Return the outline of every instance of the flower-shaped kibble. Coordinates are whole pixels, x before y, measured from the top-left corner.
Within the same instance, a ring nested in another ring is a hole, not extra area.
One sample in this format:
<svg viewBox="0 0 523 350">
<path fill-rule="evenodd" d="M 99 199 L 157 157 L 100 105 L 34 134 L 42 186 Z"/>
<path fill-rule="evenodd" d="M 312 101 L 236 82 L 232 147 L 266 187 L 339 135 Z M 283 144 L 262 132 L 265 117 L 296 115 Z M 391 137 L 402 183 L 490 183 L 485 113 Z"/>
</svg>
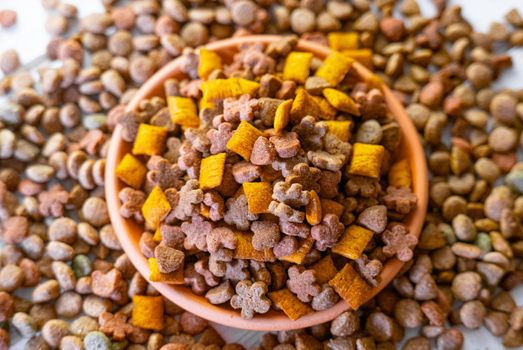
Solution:
<svg viewBox="0 0 523 350">
<path fill-rule="evenodd" d="M 215 154 L 227 151 L 226 150 L 226 145 L 232 135 L 233 131 L 233 127 L 231 123 L 226 122 L 222 122 L 217 129 L 211 129 L 207 132 L 207 136 L 210 141 L 211 145 L 210 146 L 210 150 L 211 154 Z"/>
<path fill-rule="evenodd" d="M 396 256 L 401 261 L 405 262 L 411 260 L 413 256 L 413 252 L 412 248 L 415 247 L 418 242 L 417 237 L 409 233 L 407 227 L 400 223 L 391 223 L 388 228 L 382 235 L 382 239 L 386 245 L 383 248 L 383 252 L 388 256 Z"/>
<path fill-rule="evenodd" d="M 288 177 L 286 177 L 286 181 L 290 184 L 298 183 L 298 184 L 302 185 L 303 190 L 313 190 L 319 193 L 320 189 L 320 179 L 322 176 L 322 172 L 317 168 L 311 167 L 305 163 L 297 163 L 293 168 Z"/>
<path fill-rule="evenodd" d="M 169 188 L 173 188 L 180 189 L 184 183 L 182 179 L 185 171 L 181 170 L 178 164 L 171 164 L 167 159 L 161 158 L 155 163 L 154 168 L 147 173 L 147 178 L 153 185 L 157 185 L 164 190 Z"/>
<path fill-rule="evenodd" d="M 135 331 L 137 329 L 132 325 L 127 322 L 127 317 L 125 313 L 121 312 L 117 312 L 114 314 L 104 311 L 99 315 L 98 320 L 100 327 L 100 331 L 109 336 L 115 341 L 119 341 L 123 340 Z"/>
<path fill-rule="evenodd" d="M 69 199 L 69 193 L 60 186 L 56 185 L 51 187 L 48 191 L 44 191 L 38 194 L 38 199 L 40 203 L 39 208 L 41 214 L 45 216 L 61 217 L 64 213 L 64 207 L 67 203 Z"/>
<path fill-rule="evenodd" d="M 321 291 L 321 288 L 316 282 L 315 270 L 307 270 L 301 269 L 297 266 L 291 266 L 288 270 L 288 274 L 289 278 L 287 281 L 287 286 L 289 290 L 296 294 L 299 299 L 304 302 L 310 302 L 314 296 L 318 295 Z"/>
<path fill-rule="evenodd" d="M 383 200 L 388 209 L 392 210 L 400 214 L 408 214 L 415 206 L 417 202 L 417 198 L 416 197 L 409 188 L 397 188 L 390 186 L 388 186 L 386 195 L 383 198 Z"/>
<path fill-rule="evenodd" d="M 126 187 L 119 192 L 119 198 L 123 205 L 120 208 L 120 214 L 125 218 L 132 218 L 139 222 L 143 222 L 143 216 L 141 210 L 146 198 L 145 193 L 139 190 L 135 190 L 130 187 Z"/>
<path fill-rule="evenodd" d="M 357 269 L 359 272 L 370 285 L 375 286 L 379 283 L 379 275 L 383 268 L 383 265 L 380 260 L 374 259 L 371 260 L 364 254 L 359 257 L 359 258 L 355 260 Z"/>
<path fill-rule="evenodd" d="M 216 191 L 212 190 L 213 191 L 205 192 L 203 200 L 203 204 L 209 208 L 209 212 L 208 217 L 213 221 L 218 221 L 222 219 L 224 214 L 225 208 L 225 204 L 223 199 L 221 195 Z"/>
<path fill-rule="evenodd" d="M 310 199 L 308 191 L 303 190 L 302 184 L 296 183 L 291 184 L 285 181 L 279 181 L 274 185 L 272 197 L 275 200 L 293 207 L 299 207 L 307 205 Z"/>
<path fill-rule="evenodd" d="M 217 252 L 220 248 L 235 249 L 237 244 L 237 240 L 236 236 L 232 230 L 226 227 L 218 227 L 213 229 L 212 229 L 210 233 L 206 236 L 207 248 L 209 252 L 213 253 Z"/>
<path fill-rule="evenodd" d="M 212 224 L 199 215 L 192 216 L 191 222 L 183 222 L 181 226 L 182 231 L 185 233 L 186 237 L 184 244 L 187 250 L 193 247 L 203 251 L 207 251 L 207 237 L 211 232 L 212 228 Z"/>
<path fill-rule="evenodd" d="M 177 205 L 174 210 L 174 215 L 177 219 L 182 220 L 186 220 L 199 212 L 199 205 L 203 200 L 203 191 L 199 188 L 199 184 L 197 180 L 188 180 L 178 193 L 179 195 L 179 199 Z"/>
<path fill-rule="evenodd" d="M 227 122 L 231 122 L 238 123 L 244 120 L 249 121 L 253 120 L 254 112 L 258 107 L 258 99 L 251 99 L 250 95 L 246 94 L 241 96 L 237 99 L 231 98 L 225 99 L 223 103 L 223 112 L 224 118 Z"/>
<path fill-rule="evenodd" d="M 339 239 L 342 234 L 344 230 L 344 225 L 340 223 L 339 219 L 336 215 L 332 214 L 326 214 L 323 219 L 321 223 L 313 226 L 311 230 L 311 234 L 312 238 L 316 240 L 315 246 L 317 250 L 323 251 L 328 248 L 332 248 Z"/>
<path fill-rule="evenodd" d="M 263 314 L 269 311 L 271 303 L 269 299 L 264 295 L 267 293 L 268 289 L 266 284 L 262 282 L 257 282 L 253 283 L 249 280 L 239 281 L 235 288 L 236 294 L 230 299 L 231 306 L 236 309 L 241 309 L 241 316 L 246 319 L 252 319 L 255 313 Z"/>
<path fill-rule="evenodd" d="M 246 195 L 242 194 L 235 198 L 229 198 L 226 202 L 227 211 L 224 216 L 225 222 L 230 225 L 235 225 L 237 229 L 242 230 L 247 230 L 250 226 L 250 222 L 257 219 L 258 216 L 249 212 L 247 200 Z"/>
</svg>

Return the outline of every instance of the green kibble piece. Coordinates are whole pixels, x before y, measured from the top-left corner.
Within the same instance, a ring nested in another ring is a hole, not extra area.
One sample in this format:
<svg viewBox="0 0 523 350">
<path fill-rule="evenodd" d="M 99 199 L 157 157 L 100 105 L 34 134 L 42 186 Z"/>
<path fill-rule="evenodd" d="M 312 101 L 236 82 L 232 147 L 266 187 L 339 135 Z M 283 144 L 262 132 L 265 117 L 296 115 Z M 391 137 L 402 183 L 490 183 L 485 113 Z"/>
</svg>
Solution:
<svg viewBox="0 0 523 350">
<path fill-rule="evenodd" d="M 122 350 L 126 349 L 129 344 L 130 343 L 126 340 L 122 340 L 124 341 L 117 342 L 113 342 L 111 346 L 111 350 Z"/>
<path fill-rule="evenodd" d="M 449 245 L 450 245 L 454 244 L 457 240 L 455 233 L 451 226 L 447 224 L 443 223 L 442 223 L 438 225 L 438 227 L 444 235 Z"/>
<path fill-rule="evenodd" d="M 94 331 L 87 334 L 84 340 L 84 344 L 85 350 L 111 350 L 111 342 L 107 336 L 103 333 L 98 331 Z"/>
<path fill-rule="evenodd" d="M 78 255 L 74 258 L 72 266 L 75 276 L 78 278 L 84 277 L 90 275 L 92 271 L 92 268 L 90 259 L 85 255 Z"/>
<path fill-rule="evenodd" d="M 484 232 L 479 232 L 473 244 L 480 248 L 482 255 L 487 253 L 491 251 L 492 249 L 491 239 L 489 235 L 490 234 L 488 234 Z"/>
<path fill-rule="evenodd" d="M 519 193 L 523 193 L 523 170 L 519 169 L 514 169 L 506 176 L 505 181 L 508 186 L 515 191 Z"/>
<path fill-rule="evenodd" d="M 86 129 L 91 130 L 98 129 L 102 129 L 106 126 L 107 122 L 107 116 L 103 114 L 93 114 L 86 116 L 83 120 L 83 124 Z"/>
</svg>

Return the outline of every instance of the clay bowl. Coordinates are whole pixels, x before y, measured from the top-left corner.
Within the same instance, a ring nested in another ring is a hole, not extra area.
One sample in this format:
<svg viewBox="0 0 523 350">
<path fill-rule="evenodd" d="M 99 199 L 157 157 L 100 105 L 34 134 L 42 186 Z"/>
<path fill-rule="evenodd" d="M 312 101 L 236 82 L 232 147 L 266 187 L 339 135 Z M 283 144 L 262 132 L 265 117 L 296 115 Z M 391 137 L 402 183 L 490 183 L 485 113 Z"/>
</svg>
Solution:
<svg viewBox="0 0 523 350">
<path fill-rule="evenodd" d="M 201 317 L 220 324 L 242 329 L 272 331 L 297 329 L 320 324 L 331 320 L 349 308 L 346 302 L 342 301 L 328 310 L 315 312 L 294 321 L 285 316 L 282 312 L 272 311 L 262 315 L 257 315 L 251 320 L 242 319 L 239 312 L 229 307 L 212 305 L 204 297 L 193 294 L 190 288 L 159 283 L 151 284 L 164 296 L 181 307 Z M 123 185 L 115 176 L 115 168 L 126 153 L 130 151 L 131 145 L 121 140 L 121 127 L 117 126 L 113 134 L 106 166 L 106 196 L 112 224 L 123 248 L 138 271 L 147 278 L 149 271 L 147 260 L 140 251 L 138 243 L 143 228 L 132 220 L 125 219 L 119 215 L 120 204 L 118 194 Z M 407 158 L 411 166 L 413 178 L 413 190 L 418 200 L 417 207 L 404 222 L 413 234 L 419 236 L 426 212 L 428 197 L 428 183 L 427 168 L 423 150 L 416 130 L 402 106 L 386 86 L 383 90 L 389 109 L 401 127 L 403 139 L 401 147 L 402 156 Z M 159 71 L 141 87 L 127 108 L 135 110 L 141 100 L 154 96 L 163 95 L 163 82 L 169 78 L 182 77 L 179 60 L 174 60 Z M 231 59 L 240 44 L 257 42 L 268 43 L 279 40 L 279 36 L 262 35 L 229 39 L 215 42 L 207 45 L 208 49 L 218 52 L 226 59 Z M 370 299 L 378 293 L 395 277 L 404 264 L 396 259 L 391 259 L 385 265 L 381 275 L 381 283 L 366 297 Z M 324 59 L 329 53 L 329 49 L 311 42 L 300 40 L 297 47 L 298 50 L 311 52 L 320 59 Z M 361 76 L 368 76 L 372 73 L 360 64 L 355 63 L 354 67 Z"/>
</svg>

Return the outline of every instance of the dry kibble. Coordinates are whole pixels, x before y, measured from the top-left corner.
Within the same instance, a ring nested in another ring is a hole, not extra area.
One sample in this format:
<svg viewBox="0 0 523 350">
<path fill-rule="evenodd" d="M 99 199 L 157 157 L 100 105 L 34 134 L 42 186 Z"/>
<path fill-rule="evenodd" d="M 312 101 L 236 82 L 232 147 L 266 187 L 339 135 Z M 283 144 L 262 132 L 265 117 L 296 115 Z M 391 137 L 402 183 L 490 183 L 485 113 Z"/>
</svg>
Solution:
<svg viewBox="0 0 523 350">
<path fill-rule="evenodd" d="M 20 66 L 20 62 L 18 54 L 15 50 L 8 50 L 0 54 L 0 68 L 4 74 L 10 74 L 17 70 Z"/>
</svg>

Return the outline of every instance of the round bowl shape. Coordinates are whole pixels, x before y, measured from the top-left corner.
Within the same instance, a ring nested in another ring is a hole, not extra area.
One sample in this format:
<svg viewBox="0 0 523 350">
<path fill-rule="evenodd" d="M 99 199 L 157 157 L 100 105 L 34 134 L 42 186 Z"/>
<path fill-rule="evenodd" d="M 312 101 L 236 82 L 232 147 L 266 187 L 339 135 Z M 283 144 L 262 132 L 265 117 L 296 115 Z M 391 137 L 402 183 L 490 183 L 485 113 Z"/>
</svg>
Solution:
<svg viewBox="0 0 523 350">
<path fill-rule="evenodd" d="M 204 297 L 193 294 L 190 288 L 152 282 L 151 284 L 165 297 L 185 309 L 199 316 L 214 322 L 233 327 L 252 330 L 271 331 L 298 329 L 320 324 L 331 320 L 350 308 L 344 300 L 327 310 L 315 312 L 293 321 L 281 312 L 272 310 L 262 315 L 257 315 L 251 320 L 242 319 L 238 310 L 223 306 L 212 305 Z M 117 178 L 115 174 L 116 167 L 125 154 L 130 151 L 131 145 L 121 139 L 121 127 L 117 126 L 112 137 L 106 167 L 106 196 L 112 224 L 124 250 L 136 268 L 146 278 L 150 275 L 147 261 L 140 251 L 138 244 L 143 228 L 132 220 L 121 217 L 119 213 L 120 202 L 117 196 L 123 185 Z M 426 213 L 428 198 L 428 183 L 427 168 L 423 149 L 417 132 L 402 106 L 385 85 L 383 91 L 389 109 L 399 124 L 403 135 L 400 154 L 408 159 L 412 169 L 413 189 L 418 201 L 417 206 L 404 222 L 412 233 L 419 237 Z M 136 109 L 142 99 L 164 95 L 163 86 L 164 80 L 182 77 L 179 60 L 174 60 L 160 70 L 143 85 L 127 107 L 131 110 Z M 259 35 L 217 41 L 206 46 L 207 49 L 218 52 L 225 60 L 230 59 L 238 50 L 240 44 L 257 42 L 266 44 L 282 39 L 278 35 Z M 367 301 L 375 296 L 395 277 L 404 264 L 396 259 L 390 259 L 385 265 L 381 275 L 381 282 L 367 297 Z M 311 52 L 320 59 L 324 59 L 331 51 L 327 48 L 308 41 L 300 40 L 296 50 Z M 354 67 L 363 78 L 373 74 L 359 63 L 355 63 Z"/>
</svg>

